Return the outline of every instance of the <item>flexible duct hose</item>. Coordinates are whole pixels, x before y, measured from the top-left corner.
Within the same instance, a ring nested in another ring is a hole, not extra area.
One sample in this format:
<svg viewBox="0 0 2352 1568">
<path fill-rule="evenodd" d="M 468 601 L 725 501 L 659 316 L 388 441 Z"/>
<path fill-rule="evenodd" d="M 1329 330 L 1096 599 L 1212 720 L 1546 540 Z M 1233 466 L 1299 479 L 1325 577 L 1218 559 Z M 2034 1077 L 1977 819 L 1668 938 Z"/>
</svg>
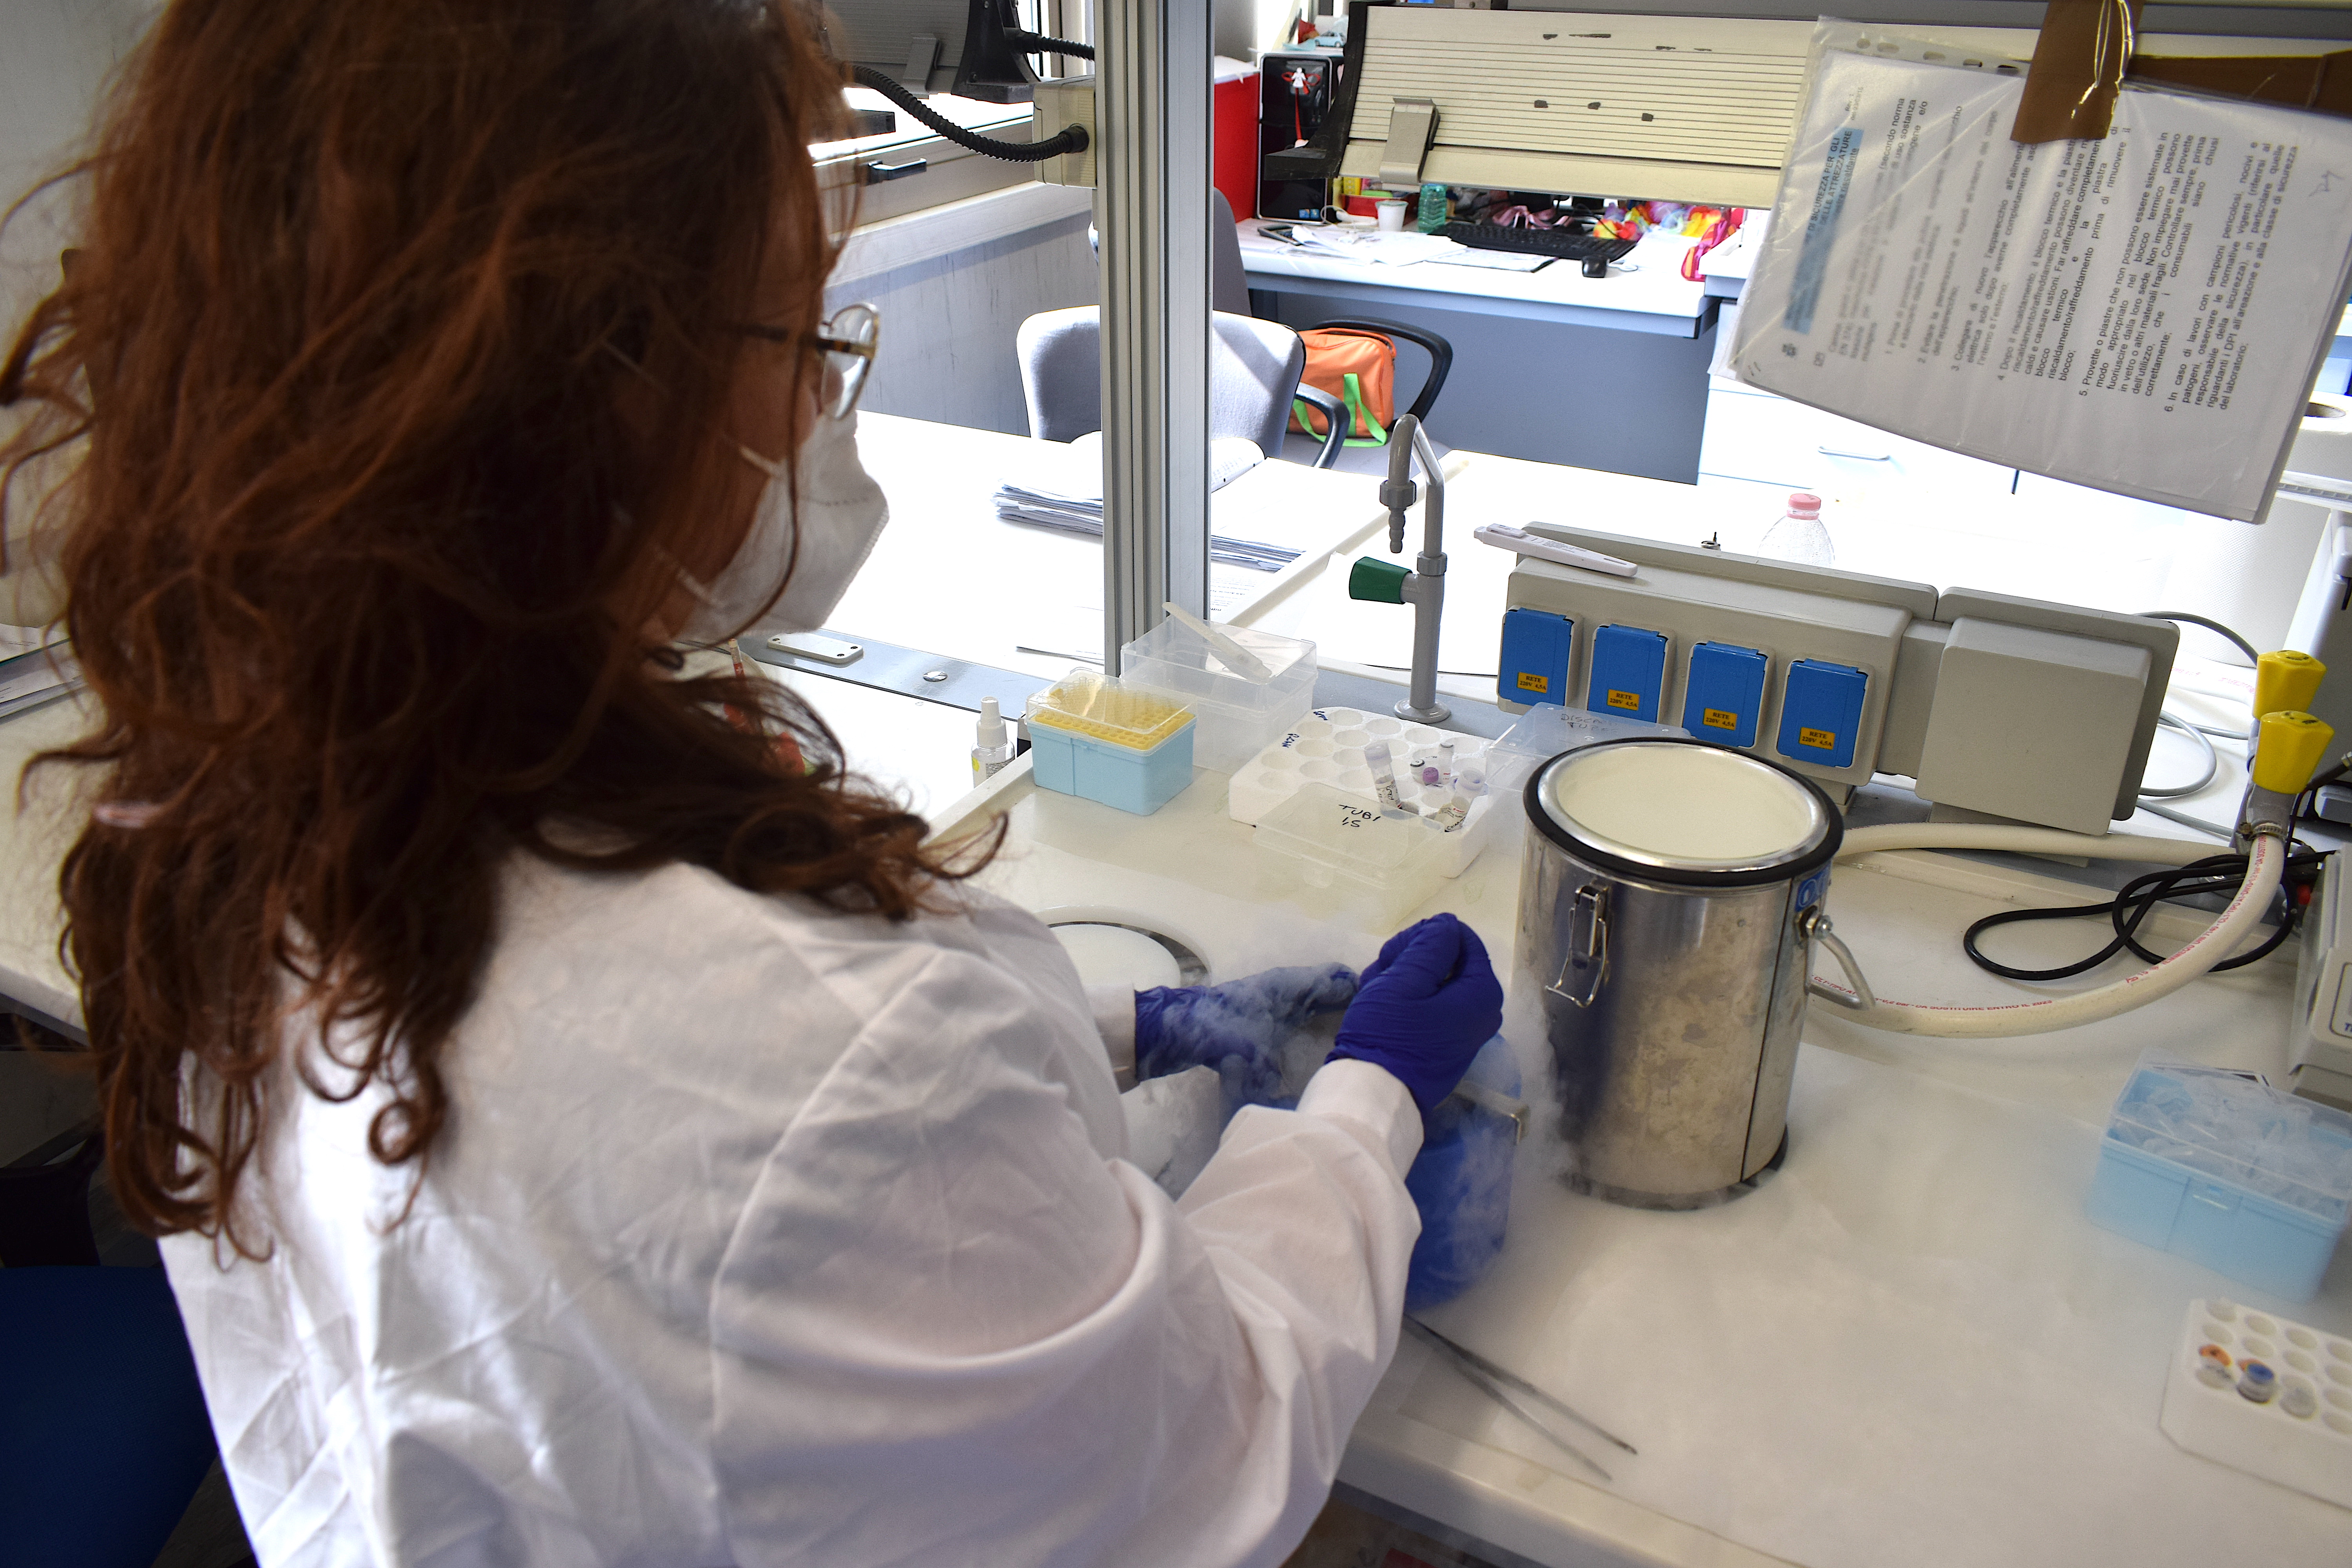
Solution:
<svg viewBox="0 0 2352 1568">
<path fill-rule="evenodd" d="M 2045 1033 L 2120 1015 L 2168 995 L 2226 959 L 2261 920 L 2282 881 L 2288 852 L 2283 840 L 2264 833 L 2254 839 L 2247 872 L 2236 895 L 2218 921 L 2181 950 L 2152 967 L 2092 990 L 2036 1002 L 1967 1007 L 1936 1007 L 1874 1000 L 1844 1015 L 1857 1023 L 1891 1032 L 1951 1037 L 2004 1037 Z M 1839 859 L 1873 852 L 1919 847 L 2001 850 L 2180 865 L 2211 855 L 2211 847 L 2182 841 L 2129 836 L 2090 837 L 2047 829 L 2014 828 L 1994 825 L 1919 824 L 1854 829 L 1846 834 Z"/>
<path fill-rule="evenodd" d="M 1070 125 L 1050 139 L 1031 142 L 1013 142 L 965 129 L 935 111 L 901 84 L 871 66 L 858 65 L 852 68 L 856 84 L 875 90 L 938 135 L 968 150 L 1011 163 L 1039 163 L 1070 153 L 1083 152 L 1091 142 L 1083 126 Z"/>
</svg>

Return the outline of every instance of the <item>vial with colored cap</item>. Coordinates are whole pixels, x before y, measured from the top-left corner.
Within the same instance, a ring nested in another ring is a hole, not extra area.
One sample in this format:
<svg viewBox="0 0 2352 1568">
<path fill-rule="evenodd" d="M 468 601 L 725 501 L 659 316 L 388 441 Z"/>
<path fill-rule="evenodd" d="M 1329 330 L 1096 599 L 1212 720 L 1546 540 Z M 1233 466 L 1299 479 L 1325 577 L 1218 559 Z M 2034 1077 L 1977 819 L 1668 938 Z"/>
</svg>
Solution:
<svg viewBox="0 0 2352 1568">
<path fill-rule="evenodd" d="M 2263 1362 L 2250 1360 L 2242 1363 L 2238 1391 L 2244 1399 L 2258 1404 L 2269 1403 L 2278 1393 L 2275 1373 Z"/>
</svg>

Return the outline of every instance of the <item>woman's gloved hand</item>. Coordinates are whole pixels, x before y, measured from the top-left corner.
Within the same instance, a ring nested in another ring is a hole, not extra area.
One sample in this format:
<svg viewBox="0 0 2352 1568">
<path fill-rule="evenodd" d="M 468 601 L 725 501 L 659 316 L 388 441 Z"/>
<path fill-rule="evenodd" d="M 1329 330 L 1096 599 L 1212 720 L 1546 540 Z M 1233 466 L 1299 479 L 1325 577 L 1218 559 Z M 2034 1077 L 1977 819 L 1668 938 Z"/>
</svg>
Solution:
<svg viewBox="0 0 2352 1568">
<path fill-rule="evenodd" d="M 1359 991 L 1356 973 L 1343 964 L 1276 968 L 1213 986 L 1158 988 L 1135 994 L 1136 1074 L 1139 1082 L 1202 1065 L 1215 1068 L 1222 1081 L 1227 1119 L 1244 1104 L 1272 1104 L 1283 1097 L 1283 1047 L 1313 1016 L 1344 1008 Z"/>
<path fill-rule="evenodd" d="M 1427 1116 L 1424 1142 L 1404 1181 L 1421 1215 L 1422 1228 L 1411 1256 L 1405 1294 L 1405 1310 L 1415 1313 L 1460 1296 L 1489 1269 L 1504 1246 L 1519 1123 L 1496 1104 L 1515 1101 L 1521 1089 L 1520 1073 L 1506 1042 L 1497 1036 L 1478 1051 L 1464 1079 L 1486 1090 L 1478 1104 L 1450 1095 Z"/>
<path fill-rule="evenodd" d="M 1364 970 L 1328 1059 L 1360 1059 L 1382 1068 L 1404 1083 L 1425 1116 L 1453 1090 L 1476 1053 L 1501 1027 L 1503 993 L 1482 942 L 1469 927 L 1451 913 L 1439 913 L 1391 938 L 1374 962 Z"/>
</svg>

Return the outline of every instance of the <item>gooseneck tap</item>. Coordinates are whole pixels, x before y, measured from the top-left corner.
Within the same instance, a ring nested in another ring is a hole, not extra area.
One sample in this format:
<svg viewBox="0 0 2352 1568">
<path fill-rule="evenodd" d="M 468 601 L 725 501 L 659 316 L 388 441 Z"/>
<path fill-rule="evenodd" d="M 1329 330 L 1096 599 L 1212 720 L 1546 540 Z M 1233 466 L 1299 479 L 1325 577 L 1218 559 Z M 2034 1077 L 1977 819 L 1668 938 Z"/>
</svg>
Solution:
<svg viewBox="0 0 2352 1568">
<path fill-rule="evenodd" d="M 1406 511 L 1417 500 L 1417 489 L 1411 476 L 1412 460 L 1417 457 L 1429 490 L 1423 510 L 1423 539 L 1413 571 L 1404 576 L 1399 587 L 1400 600 L 1414 610 L 1413 643 L 1407 698 L 1394 705 L 1398 716 L 1425 723 L 1440 723 L 1450 716 L 1450 709 L 1438 701 L 1435 688 L 1446 561 L 1443 547 L 1444 479 L 1437 456 L 1418 418 L 1407 413 L 1398 417 L 1390 431 L 1388 476 L 1379 490 L 1380 500 L 1389 510 L 1389 551 L 1392 555 L 1403 552 Z"/>
</svg>

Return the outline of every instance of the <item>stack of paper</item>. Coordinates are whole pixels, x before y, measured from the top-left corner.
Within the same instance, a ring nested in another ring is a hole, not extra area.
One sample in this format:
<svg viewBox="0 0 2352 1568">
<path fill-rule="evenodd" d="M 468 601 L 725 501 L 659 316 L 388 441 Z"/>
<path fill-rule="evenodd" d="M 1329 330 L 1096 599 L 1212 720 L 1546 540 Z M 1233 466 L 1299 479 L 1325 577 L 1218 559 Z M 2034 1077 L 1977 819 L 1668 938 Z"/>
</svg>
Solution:
<svg viewBox="0 0 2352 1568">
<path fill-rule="evenodd" d="M 1446 237 L 1412 231 L 1382 231 L 1339 226 L 1314 227 L 1299 225 L 1292 230 L 1299 247 L 1355 261 L 1401 266 L 1453 257 L 1469 248 Z"/>
<path fill-rule="evenodd" d="M 37 628 L 0 627 L 0 720 L 53 702 L 79 689 L 83 683 L 68 643 L 60 635 L 45 644 L 43 632 Z"/>
<path fill-rule="evenodd" d="M 1041 444 L 1033 465 L 1017 481 L 1008 480 L 995 491 L 995 507 L 999 519 L 1097 537 L 1102 534 L 1101 440 L 1099 432 L 1080 437 L 1057 451 L 1051 444 Z M 1276 544 L 1213 534 L 1210 542 L 1211 561 L 1273 573 L 1297 559 L 1300 551 Z M 1211 489 L 1214 491 L 1264 460 L 1256 444 L 1241 437 L 1218 437 L 1210 442 Z"/>
</svg>

